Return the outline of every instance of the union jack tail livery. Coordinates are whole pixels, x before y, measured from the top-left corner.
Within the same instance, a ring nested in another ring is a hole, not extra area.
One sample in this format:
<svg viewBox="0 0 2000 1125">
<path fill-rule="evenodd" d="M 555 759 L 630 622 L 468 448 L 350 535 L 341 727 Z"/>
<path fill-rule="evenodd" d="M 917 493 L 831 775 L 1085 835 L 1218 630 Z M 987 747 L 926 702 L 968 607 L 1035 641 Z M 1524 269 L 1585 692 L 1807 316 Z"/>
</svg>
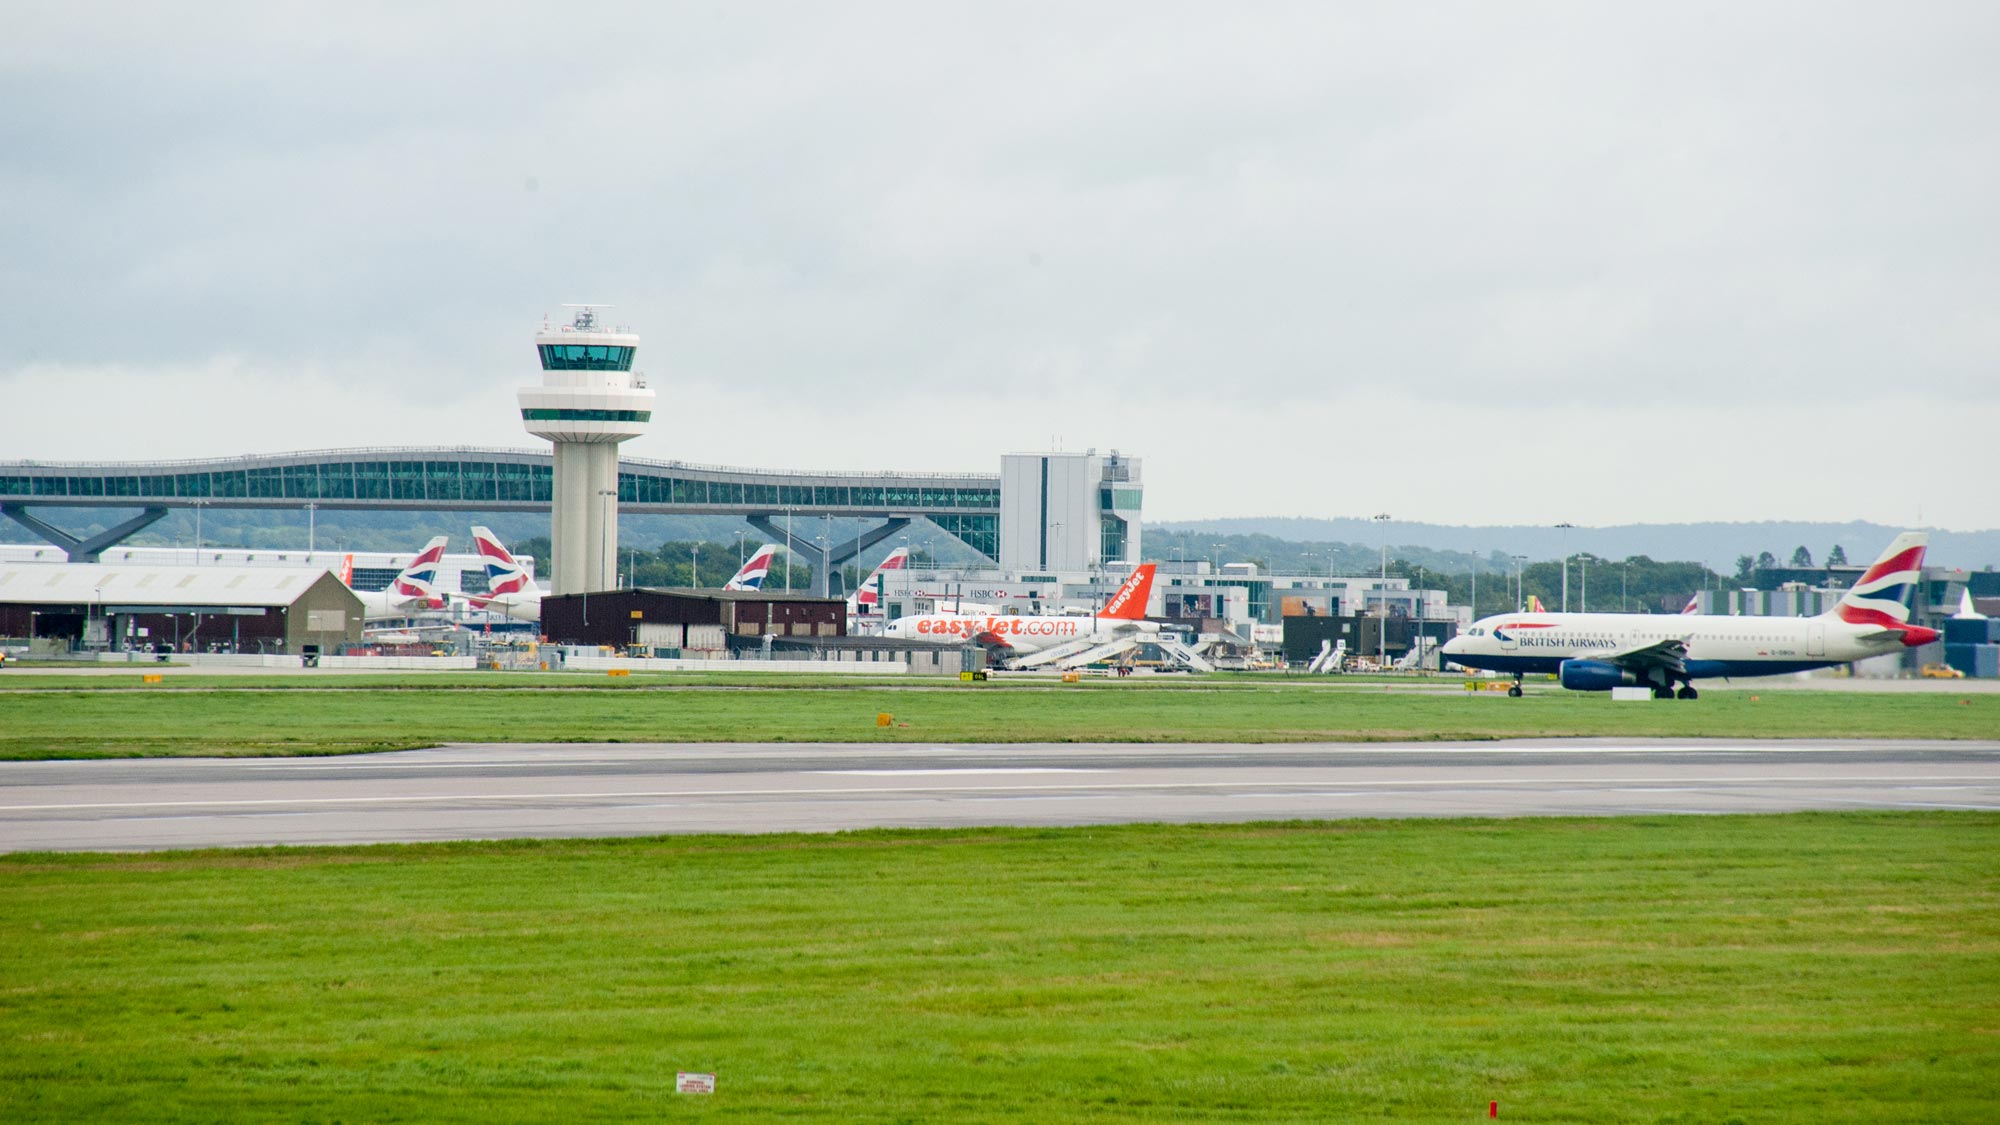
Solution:
<svg viewBox="0 0 2000 1125">
<path fill-rule="evenodd" d="M 1843 597 L 1834 612 L 1840 620 L 1851 624 L 1873 626 L 1900 633 L 1904 645 L 1913 647 L 1936 640 L 1939 634 L 1934 630 L 1908 624 L 1911 611 L 1908 604 L 1919 582 L 1927 543 L 1927 533 L 1907 532 L 1898 536 Z"/>
<path fill-rule="evenodd" d="M 520 593 L 531 588 L 531 580 L 528 572 L 487 527 L 473 526 L 472 531 L 476 550 L 484 565 L 488 578 L 487 598 Z"/>
<path fill-rule="evenodd" d="M 767 544 L 758 549 L 722 588 L 727 591 L 759 590 L 771 568 L 777 551 L 777 545 Z"/>
<path fill-rule="evenodd" d="M 391 588 L 396 594 L 406 598 L 422 599 L 432 608 L 441 608 L 445 601 L 435 588 L 437 573 L 448 542 L 448 536 L 438 536 L 433 538 L 393 580 Z"/>
<path fill-rule="evenodd" d="M 1100 619 L 1129 620 L 1141 620 L 1145 618 L 1156 567 L 1155 563 L 1144 563 L 1136 567 L 1131 576 L 1123 583 L 1097 615 Z"/>
<path fill-rule="evenodd" d="M 873 612 L 880 609 L 880 591 L 877 583 L 885 571 L 905 569 L 908 565 L 908 547 L 898 547 L 887 556 L 862 583 L 853 598 L 854 612 Z"/>
<path fill-rule="evenodd" d="M 1692 596 L 1687 604 L 1680 612 L 1683 615 L 1698 615 L 1700 611 L 1699 608 L 1699 595 Z"/>
</svg>

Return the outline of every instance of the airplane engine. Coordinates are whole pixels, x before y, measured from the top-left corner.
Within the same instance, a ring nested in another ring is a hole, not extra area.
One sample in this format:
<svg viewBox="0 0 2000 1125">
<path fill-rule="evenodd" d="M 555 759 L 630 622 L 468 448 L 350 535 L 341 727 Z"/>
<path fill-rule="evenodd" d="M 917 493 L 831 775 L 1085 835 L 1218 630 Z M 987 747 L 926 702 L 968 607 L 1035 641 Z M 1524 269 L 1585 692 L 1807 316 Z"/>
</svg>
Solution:
<svg viewBox="0 0 2000 1125">
<path fill-rule="evenodd" d="M 1616 687 L 1637 686 L 1641 683 L 1632 672 L 1608 661 L 1571 659 L 1563 661 L 1559 669 L 1560 682 L 1564 688 L 1579 691 L 1608 691 Z"/>
</svg>

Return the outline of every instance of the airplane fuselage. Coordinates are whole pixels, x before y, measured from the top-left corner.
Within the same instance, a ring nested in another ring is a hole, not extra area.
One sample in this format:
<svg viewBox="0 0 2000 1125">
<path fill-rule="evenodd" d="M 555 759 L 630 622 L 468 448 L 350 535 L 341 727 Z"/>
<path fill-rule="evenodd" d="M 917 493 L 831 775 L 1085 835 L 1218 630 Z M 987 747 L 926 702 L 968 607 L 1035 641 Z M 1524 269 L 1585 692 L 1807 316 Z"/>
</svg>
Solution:
<svg viewBox="0 0 2000 1125">
<path fill-rule="evenodd" d="M 404 619 L 432 610 L 442 608 L 443 600 L 438 598 L 436 602 L 419 595 L 409 595 L 396 592 L 393 587 L 377 591 L 352 591 L 362 603 L 365 621 Z"/>
<path fill-rule="evenodd" d="M 947 644 L 982 643 L 1022 656 L 1079 641 L 1108 641 L 1137 631 L 1158 631 L 1153 623 L 1075 615 L 952 614 L 941 613 L 901 617 L 889 624 L 886 635 L 895 638 Z"/>
<path fill-rule="evenodd" d="M 522 593 L 495 595 L 466 595 L 465 600 L 468 609 L 475 614 L 492 614 L 516 621 L 539 622 L 541 618 L 541 591 L 532 594 Z"/>
</svg>

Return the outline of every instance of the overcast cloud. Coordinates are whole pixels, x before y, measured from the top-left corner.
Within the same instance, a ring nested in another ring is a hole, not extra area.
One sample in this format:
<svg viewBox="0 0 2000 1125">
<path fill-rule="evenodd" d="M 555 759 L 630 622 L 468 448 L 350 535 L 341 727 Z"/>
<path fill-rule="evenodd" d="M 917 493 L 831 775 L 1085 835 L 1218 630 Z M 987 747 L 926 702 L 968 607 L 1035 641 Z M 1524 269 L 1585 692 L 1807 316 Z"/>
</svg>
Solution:
<svg viewBox="0 0 2000 1125">
<path fill-rule="evenodd" d="M 1180 7 L 1148 4 L 544 6 L 8 5 L 0 74 L 0 458 L 166 458 L 351 445 L 471 444 L 525 447 L 512 392 L 536 377 L 529 335 L 563 301 L 608 301 L 636 331 L 663 409 L 628 455 L 763 467 L 994 470 L 1003 451 L 1114 446 L 1146 458 L 1149 518 L 1389 513 L 1430 522 L 1590 524 L 1772 518 L 2000 526 L 2000 141 L 2000 9 L 1990 4 L 1629 6 L 1592 4 Z"/>
</svg>

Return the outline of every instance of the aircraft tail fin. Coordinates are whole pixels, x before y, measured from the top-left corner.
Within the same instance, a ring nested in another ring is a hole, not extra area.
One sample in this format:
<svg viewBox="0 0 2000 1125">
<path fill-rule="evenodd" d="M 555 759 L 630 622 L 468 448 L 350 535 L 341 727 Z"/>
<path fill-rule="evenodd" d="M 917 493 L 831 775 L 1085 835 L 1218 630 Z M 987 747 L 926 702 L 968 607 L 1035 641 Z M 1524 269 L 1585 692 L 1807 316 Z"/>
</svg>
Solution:
<svg viewBox="0 0 2000 1125">
<path fill-rule="evenodd" d="M 885 571 L 906 569 L 908 562 L 909 548 L 900 546 L 886 556 L 860 585 L 852 599 L 853 612 L 874 612 L 880 609 L 880 590 L 878 583 Z"/>
<path fill-rule="evenodd" d="M 1141 620 L 1145 617 L 1156 568 L 1155 563 L 1141 563 L 1107 602 L 1097 616 L 1103 619 L 1128 620 Z"/>
<path fill-rule="evenodd" d="M 724 590 L 733 591 L 760 590 L 762 584 L 772 567 L 777 550 L 777 545 L 767 544 L 760 547 L 724 586 Z"/>
<path fill-rule="evenodd" d="M 432 538 L 391 583 L 391 589 L 404 598 L 423 598 L 434 606 L 441 606 L 443 601 L 435 586 L 437 575 L 449 538 L 441 535 Z"/>
<path fill-rule="evenodd" d="M 337 574 L 342 584 L 352 588 L 354 565 L 354 557 L 351 552 L 343 555 Z"/>
<path fill-rule="evenodd" d="M 1924 532 L 1905 532 L 1897 537 L 1846 593 L 1832 612 L 1839 620 L 1852 624 L 1875 626 L 1901 633 L 1904 645 L 1913 647 L 1936 640 L 1939 635 L 1935 630 L 1909 624 L 1911 599 L 1918 587 L 1928 538 Z"/>
<path fill-rule="evenodd" d="M 1527 602 L 1526 612 L 1533 613 L 1544 613 L 1549 612 L 1539 598 L 1538 595 L 1528 595 Z"/>
<path fill-rule="evenodd" d="M 1691 596 L 1686 606 L 1679 612 L 1683 615 L 1697 615 L 1700 613 L 1699 604 L 1699 595 Z"/>
<path fill-rule="evenodd" d="M 473 526 L 472 531 L 476 550 L 484 565 L 488 579 L 487 594 L 491 596 L 519 593 L 528 588 L 530 581 L 528 571 L 487 527 Z"/>
</svg>

